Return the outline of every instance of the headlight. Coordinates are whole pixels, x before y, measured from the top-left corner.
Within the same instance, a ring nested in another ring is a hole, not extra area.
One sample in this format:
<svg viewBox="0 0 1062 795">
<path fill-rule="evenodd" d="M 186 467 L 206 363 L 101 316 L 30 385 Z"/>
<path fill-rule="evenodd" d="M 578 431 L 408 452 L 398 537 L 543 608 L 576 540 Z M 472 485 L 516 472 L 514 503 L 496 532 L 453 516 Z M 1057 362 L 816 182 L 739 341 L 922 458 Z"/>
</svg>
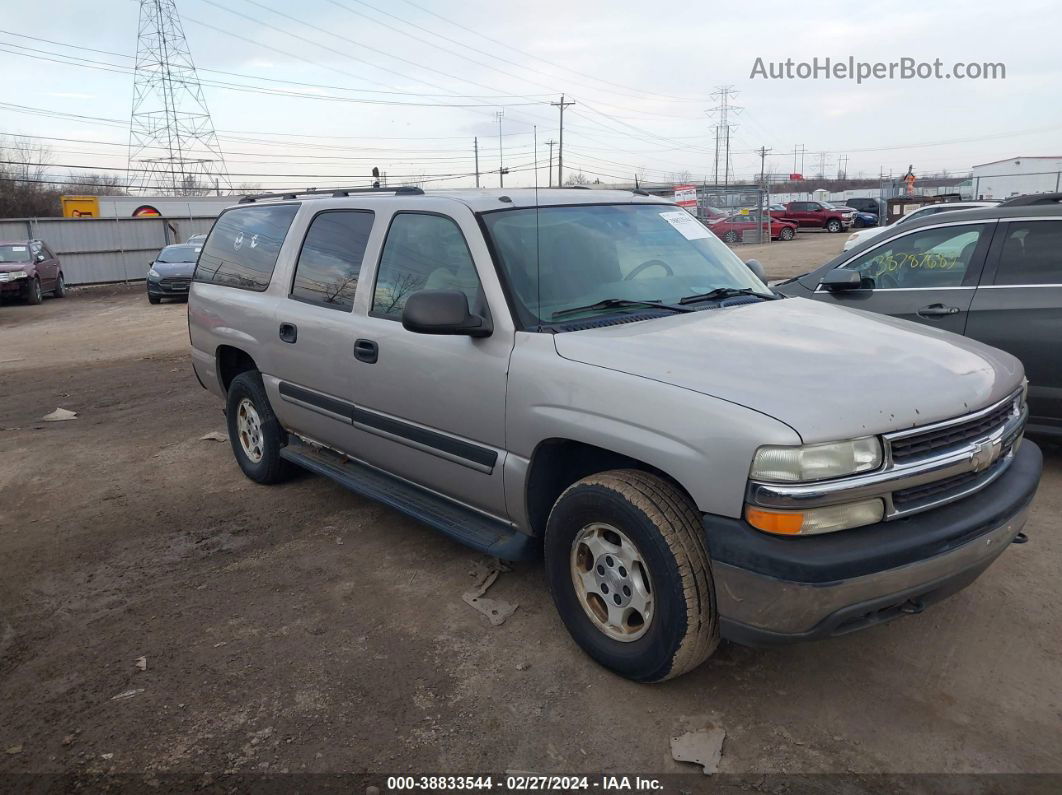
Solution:
<svg viewBox="0 0 1062 795">
<path fill-rule="evenodd" d="M 160 272 L 157 272 L 153 267 L 149 269 L 148 274 L 149 277 L 157 278 L 161 278 Z"/>
<path fill-rule="evenodd" d="M 11 272 L 0 273 L 0 281 L 11 281 L 20 279 L 24 279 L 28 277 L 28 273 L 24 271 L 13 271 Z"/>
<path fill-rule="evenodd" d="M 849 441 L 808 445 L 799 447 L 777 446 L 763 446 L 756 451 L 750 472 L 750 479 L 771 482 L 798 482 L 817 481 L 876 469 L 882 464 L 882 447 L 877 437 L 865 437 Z"/>
<path fill-rule="evenodd" d="M 762 509 L 751 505 L 746 507 L 746 520 L 754 527 L 762 531 L 778 535 L 811 535 L 838 531 L 880 522 L 884 516 L 884 505 L 882 499 L 876 498 L 858 502 L 808 509 L 801 511 L 779 511 Z"/>
</svg>

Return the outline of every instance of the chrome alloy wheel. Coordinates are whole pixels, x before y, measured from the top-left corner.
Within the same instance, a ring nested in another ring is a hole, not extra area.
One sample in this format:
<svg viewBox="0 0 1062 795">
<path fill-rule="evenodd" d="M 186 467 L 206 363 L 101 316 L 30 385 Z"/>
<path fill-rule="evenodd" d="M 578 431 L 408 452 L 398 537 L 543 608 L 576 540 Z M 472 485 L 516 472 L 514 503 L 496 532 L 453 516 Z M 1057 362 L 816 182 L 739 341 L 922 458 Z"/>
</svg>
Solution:
<svg viewBox="0 0 1062 795">
<path fill-rule="evenodd" d="M 245 454 L 252 463 L 259 463 L 263 457 L 263 438 L 260 417 L 252 401 L 244 397 L 239 404 L 237 411 L 237 432 L 241 446 Z"/>
<path fill-rule="evenodd" d="M 586 525 L 576 536 L 571 547 L 570 566 L 572 579 L 576 594 L 585 612 L 597 628 L 610 638 L 624 642 L 634 641 L 643 636 L 651 624 L 654 613 L 654 600 L 651 579 L 646 565 L 637 547 L 626 535 L 611 525 L 600 523 Z"/>
</svg>

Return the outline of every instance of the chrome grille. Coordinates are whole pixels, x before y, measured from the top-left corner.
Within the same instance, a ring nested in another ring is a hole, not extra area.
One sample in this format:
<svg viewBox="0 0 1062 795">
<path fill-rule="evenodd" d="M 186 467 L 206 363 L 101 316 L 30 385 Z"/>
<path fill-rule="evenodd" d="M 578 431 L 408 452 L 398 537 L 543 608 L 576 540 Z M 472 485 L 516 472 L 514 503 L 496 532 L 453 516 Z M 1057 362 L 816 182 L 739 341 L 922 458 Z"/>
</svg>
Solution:
<svg viewBox="0 0 1062 795">
<path fill-rule="evenodd" d="M 1018 412 L 1014 401 L 1009 401 L 990 410 L 987 414 L 952 425 L 901 438 L 891 440 L 892 458 L 894 462 L 901 463 L 956 446 L 987 436 L 1002 426 Z"/>
</svg>

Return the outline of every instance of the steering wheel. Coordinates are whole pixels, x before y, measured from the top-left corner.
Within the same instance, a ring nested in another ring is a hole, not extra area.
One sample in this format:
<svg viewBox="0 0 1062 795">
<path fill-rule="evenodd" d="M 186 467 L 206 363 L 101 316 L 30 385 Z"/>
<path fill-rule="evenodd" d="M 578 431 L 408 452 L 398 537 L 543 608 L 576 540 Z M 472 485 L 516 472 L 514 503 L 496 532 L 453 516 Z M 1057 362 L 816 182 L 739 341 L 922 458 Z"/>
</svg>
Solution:
<svg viewBox="0 0 1062 795">
<path fill-rule="evenodd" d="M 885 271 L 873 277 L 874 285 L 875 289 L 897 289 L 901 286 L 897 278 L 893 273 Z"/>
<path fill-rule="evenodd" d="M 667 263 L 659 259 L 650 259 L 640 264 L 630 271 L 624 278 L 624 280 L 630 280 L 634 278 L 643 271 L 651 267 L 662 267 L 666 272 L 666 276 L 673 276 L 674 272 L 671 266 Z"/>
</svg>

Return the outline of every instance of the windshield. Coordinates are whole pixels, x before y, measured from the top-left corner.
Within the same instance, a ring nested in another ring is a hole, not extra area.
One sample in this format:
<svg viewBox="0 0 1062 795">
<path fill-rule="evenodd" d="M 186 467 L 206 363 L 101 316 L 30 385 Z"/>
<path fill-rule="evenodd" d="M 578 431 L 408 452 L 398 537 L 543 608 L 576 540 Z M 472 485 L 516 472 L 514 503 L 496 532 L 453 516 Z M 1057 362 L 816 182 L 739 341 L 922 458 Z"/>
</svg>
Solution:
<svg viewBox="0 0 1062 795">
<path fill-rule="evenodd" d="M 28 245 L 4 244 L 0 246 L 0 263 L 30 262 L 31 258 Z"/>
<path fill-rule="evenodd" d="M 482 215 L 503 273 L 514 294 L 521 321 L 526 327 L 554 321 L 558 312 L 567 320 L 601 313 L 589 306 L 610 299 L 675 303 L 682 298 L 724 288 L 769 293 L 768 289 L 726 245 L 685 210 L 664 204 L 629 204 L 621 205 L 583 205 L 505 210 Z M 612 307 L 609 312 L 645 311 L 645 307 Z M 586 312 L 564 312 L 586 306 Z"/>
<path fill-rule="evenodd" d="M 156 261 L 162 263 L 183 263 L 187 262 L 192 263 L 196 262 L 201 247 L 197 245 L 175 245 L 164 248 L 161 252 Z"/>
</svg>

